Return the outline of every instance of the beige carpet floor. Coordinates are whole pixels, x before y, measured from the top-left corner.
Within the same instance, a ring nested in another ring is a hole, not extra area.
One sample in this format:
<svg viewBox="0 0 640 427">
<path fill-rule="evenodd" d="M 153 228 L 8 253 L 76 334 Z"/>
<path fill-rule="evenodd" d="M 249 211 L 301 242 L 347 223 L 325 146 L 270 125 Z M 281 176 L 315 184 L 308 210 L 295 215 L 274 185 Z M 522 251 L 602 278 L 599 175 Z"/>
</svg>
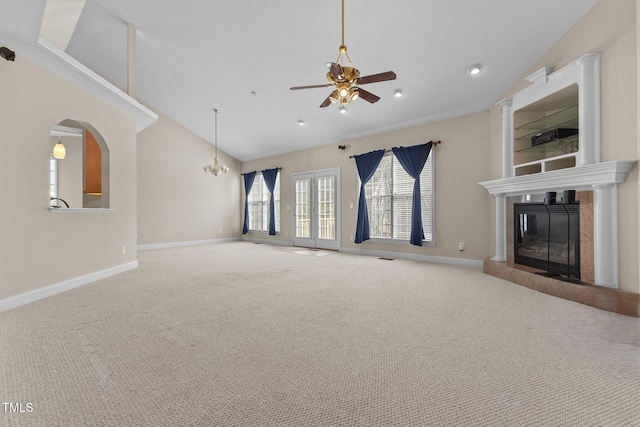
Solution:
<svg viewBox="0 0 640 427">
<path fill-rule="evenodd" d="M 484 274 L 477 269 L 334 253 L 313 256 L 313 251 L 285 250 L 265 244 L 232 243 L 140 252 L 137 269 L 0 314 L 0 426 L 554 426 L 640 426 L 640 319 L 619 315 L 545 295 Z M 31 403 L 31 412 L 12 413 L 4 403 Z"/>
</svg>

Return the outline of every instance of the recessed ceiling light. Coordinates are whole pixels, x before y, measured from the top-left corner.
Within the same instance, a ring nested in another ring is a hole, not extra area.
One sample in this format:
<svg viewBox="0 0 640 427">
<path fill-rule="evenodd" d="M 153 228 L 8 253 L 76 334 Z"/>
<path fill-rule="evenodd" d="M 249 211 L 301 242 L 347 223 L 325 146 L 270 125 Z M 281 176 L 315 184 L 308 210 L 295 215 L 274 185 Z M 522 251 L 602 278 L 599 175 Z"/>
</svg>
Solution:
<svg viewBox="0 0 640 427">
<path fill-rule="evenodd" d="M 298 125 L 300 126 L 304 126 L 305 124 L 306 123 L 302 120 L 298 120 Z"/>
<path fill-rule="evenodd" d="M 401 97 L 405 94 L 404 93 L 402 89 L 396 89 L 394 92 L 394 96 L 397 97 Z"/>
<path fill-rule="evenodd" d="M 470 66 L 468 70 L 469 74 L 472 75 L 477 75 L 482 72 L 483 68 L 481 64 L 475 64 L 471 66 Z"/>
</svg>

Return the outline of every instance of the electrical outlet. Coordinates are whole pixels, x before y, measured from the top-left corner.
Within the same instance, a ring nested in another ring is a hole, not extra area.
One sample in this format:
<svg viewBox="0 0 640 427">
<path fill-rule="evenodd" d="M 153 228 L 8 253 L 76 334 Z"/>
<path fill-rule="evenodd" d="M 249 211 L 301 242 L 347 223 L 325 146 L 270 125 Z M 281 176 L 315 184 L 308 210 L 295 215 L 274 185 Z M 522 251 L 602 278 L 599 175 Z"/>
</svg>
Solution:
<svg viewBox="0 0 640 427">
<path fill-rule="evenodd" d="M 223 230 L 221 229 L 219 229 L 219 234 L 222 234 L 223 232 Z"/>
<path fill-rule="evenodd" d="M 464 242 L 459 242 L 459 251 L 464 251 Z"/>
<path fill-rule="evenodd" d="M 350 209 L 353 209 L 353 203 L 350 203 L 349 205 Z"/>
<path fill-rule="evenodd" d="M 354 237 L 355 236 L 351 235 L 349 236 L 349 240 L 353 242 L 354 241 Z"/>
<path fill-rule="evenodd" d="M 121 251 L 122 255 L 126 255 L 127 252 L 126 247 L 127 246 L 122 246 Z"/>
</svg>

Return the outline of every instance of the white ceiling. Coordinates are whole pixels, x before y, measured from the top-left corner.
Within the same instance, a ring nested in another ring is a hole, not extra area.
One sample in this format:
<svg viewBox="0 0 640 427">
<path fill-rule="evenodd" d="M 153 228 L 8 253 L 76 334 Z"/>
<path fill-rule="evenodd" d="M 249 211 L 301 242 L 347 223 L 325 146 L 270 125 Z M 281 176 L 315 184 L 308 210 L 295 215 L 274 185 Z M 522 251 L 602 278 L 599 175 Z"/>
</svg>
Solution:
<svg viewBox="0 0 640 427">
<path fill-rule="evenodd" d="M 326 62 L 336 60 L 341 39 L 341 0 L 306 1 L 300 0 L 249 1 L 193 0 L 87 0 L 66 52 L 117 86 L 126 89 L 127 23 L 137 27 L 137 97 L 141 102 L 213 143 L 213 107 L 218 108 L 218 147 L 240 161 L 245 161 L 342 141 L 352 138 L 488 109 L 548 49 L 598 1 L 589 0 L 345 0 L 345 40 L 351 60 L 363 75 L 395 70 L 398 80 L 367 85 L 366 89 L 383 98 L 374 105 L 361 100 L 347 106 L 348 114 L 340 114 L 335 104 L 322 109 L 318 107 L 331 91 L 327 88 L 292 91 L 288 87 L 326 83 Z M 46 0 L 0 0 L 0 42 L 7 44 L 14 39 L 38 39 Z M 485 70 L 474 78 L 467 73 L 468 66 L 480 62 Z M 406 96 L 394 99 L 393 90 L 402 87 Z M 441 139 L 445 135 L 425 135 L 425 139 Z M 298 120 L 304 120 L 305 126 L 298 126 Z"/>
</svg>

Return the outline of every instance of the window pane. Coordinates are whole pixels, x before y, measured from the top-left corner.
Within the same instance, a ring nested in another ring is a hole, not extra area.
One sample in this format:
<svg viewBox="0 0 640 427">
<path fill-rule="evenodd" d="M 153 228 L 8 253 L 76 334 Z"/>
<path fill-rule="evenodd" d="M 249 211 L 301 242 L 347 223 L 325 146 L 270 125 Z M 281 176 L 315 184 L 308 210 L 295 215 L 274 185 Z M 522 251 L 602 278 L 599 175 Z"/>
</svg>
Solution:
<svg viewBox="0 0 640 427">
<path fill-rule="evenodd" d="M 373 197 L 367 201 L 369 214 L 370 228 L 370 236 L 373 238 L 380 238 L 389 239 L 393 238 L 392 231 L 392 222 L 391 195 L 387 196 Z"/>
<path fill-rule="evenodd" d="M 367 204 L 369 215 L 371 237 L 392 239 L 391 227 L 392 223 L 391 200 L 392 178 L 392 156 L 385 156 L 382 159 L 374 175 L 365 187 L 367 199 Z"/>
<path fill-rule="evenodd" d="M 318 200 L 318 238 L 320 239 L 335 240 L 335 176 L 329 176 L 327 177 L 322 177 L 318 179 L 318 192 L 317 196 Z"/>
<path fill-rule="evenodd" d="M 275 215 L 275 224 L 276 232 L 280 232 L 280 173 L 278 173 L 276 180 L 276 184 L 274 190 Z"/>
<path fill-rule="evenodd" d="M 262 194 L 263 180 L 261 174 L 256 174 L 248 199 L 249 201 L 249 230 L 262 230 Z"/>
<path fill-rule="evenodd" d="M 50 195 L 49 193 L 50 198 L 57 198 L 57 159 L 54 158 L 52 153 L 50 156 Z M 50 205 L 53 206 L 57 205 L 57 202 L 53 200 L 50 200 Z"/>
<path fill-rule="evenodd" d="M 249 230 L 261 230 L 261 226 L 262 218 L 261 216 L 262 212 L 262 204 L 259 202 L 249 202 Z"/>
<path fill-rule="evenodd" d="M 395 156 L 392 156 L 393 184 L 393 239 L 409 240 L 411 229 L 411 209 L 414 180 L 404 169 Z"/>
<path fill-rule="evenodd" d="M 311 182 L 310 179 L 301 179 L 296 181 L 295 185 L 296 189 L 296 208 L 295 212 L 296 216 L 296 237 L 305 238 L 311 238 L 311 226 L 310 222 L 311 218 L 310 205 L 310 186 Z"/>
</svg>

